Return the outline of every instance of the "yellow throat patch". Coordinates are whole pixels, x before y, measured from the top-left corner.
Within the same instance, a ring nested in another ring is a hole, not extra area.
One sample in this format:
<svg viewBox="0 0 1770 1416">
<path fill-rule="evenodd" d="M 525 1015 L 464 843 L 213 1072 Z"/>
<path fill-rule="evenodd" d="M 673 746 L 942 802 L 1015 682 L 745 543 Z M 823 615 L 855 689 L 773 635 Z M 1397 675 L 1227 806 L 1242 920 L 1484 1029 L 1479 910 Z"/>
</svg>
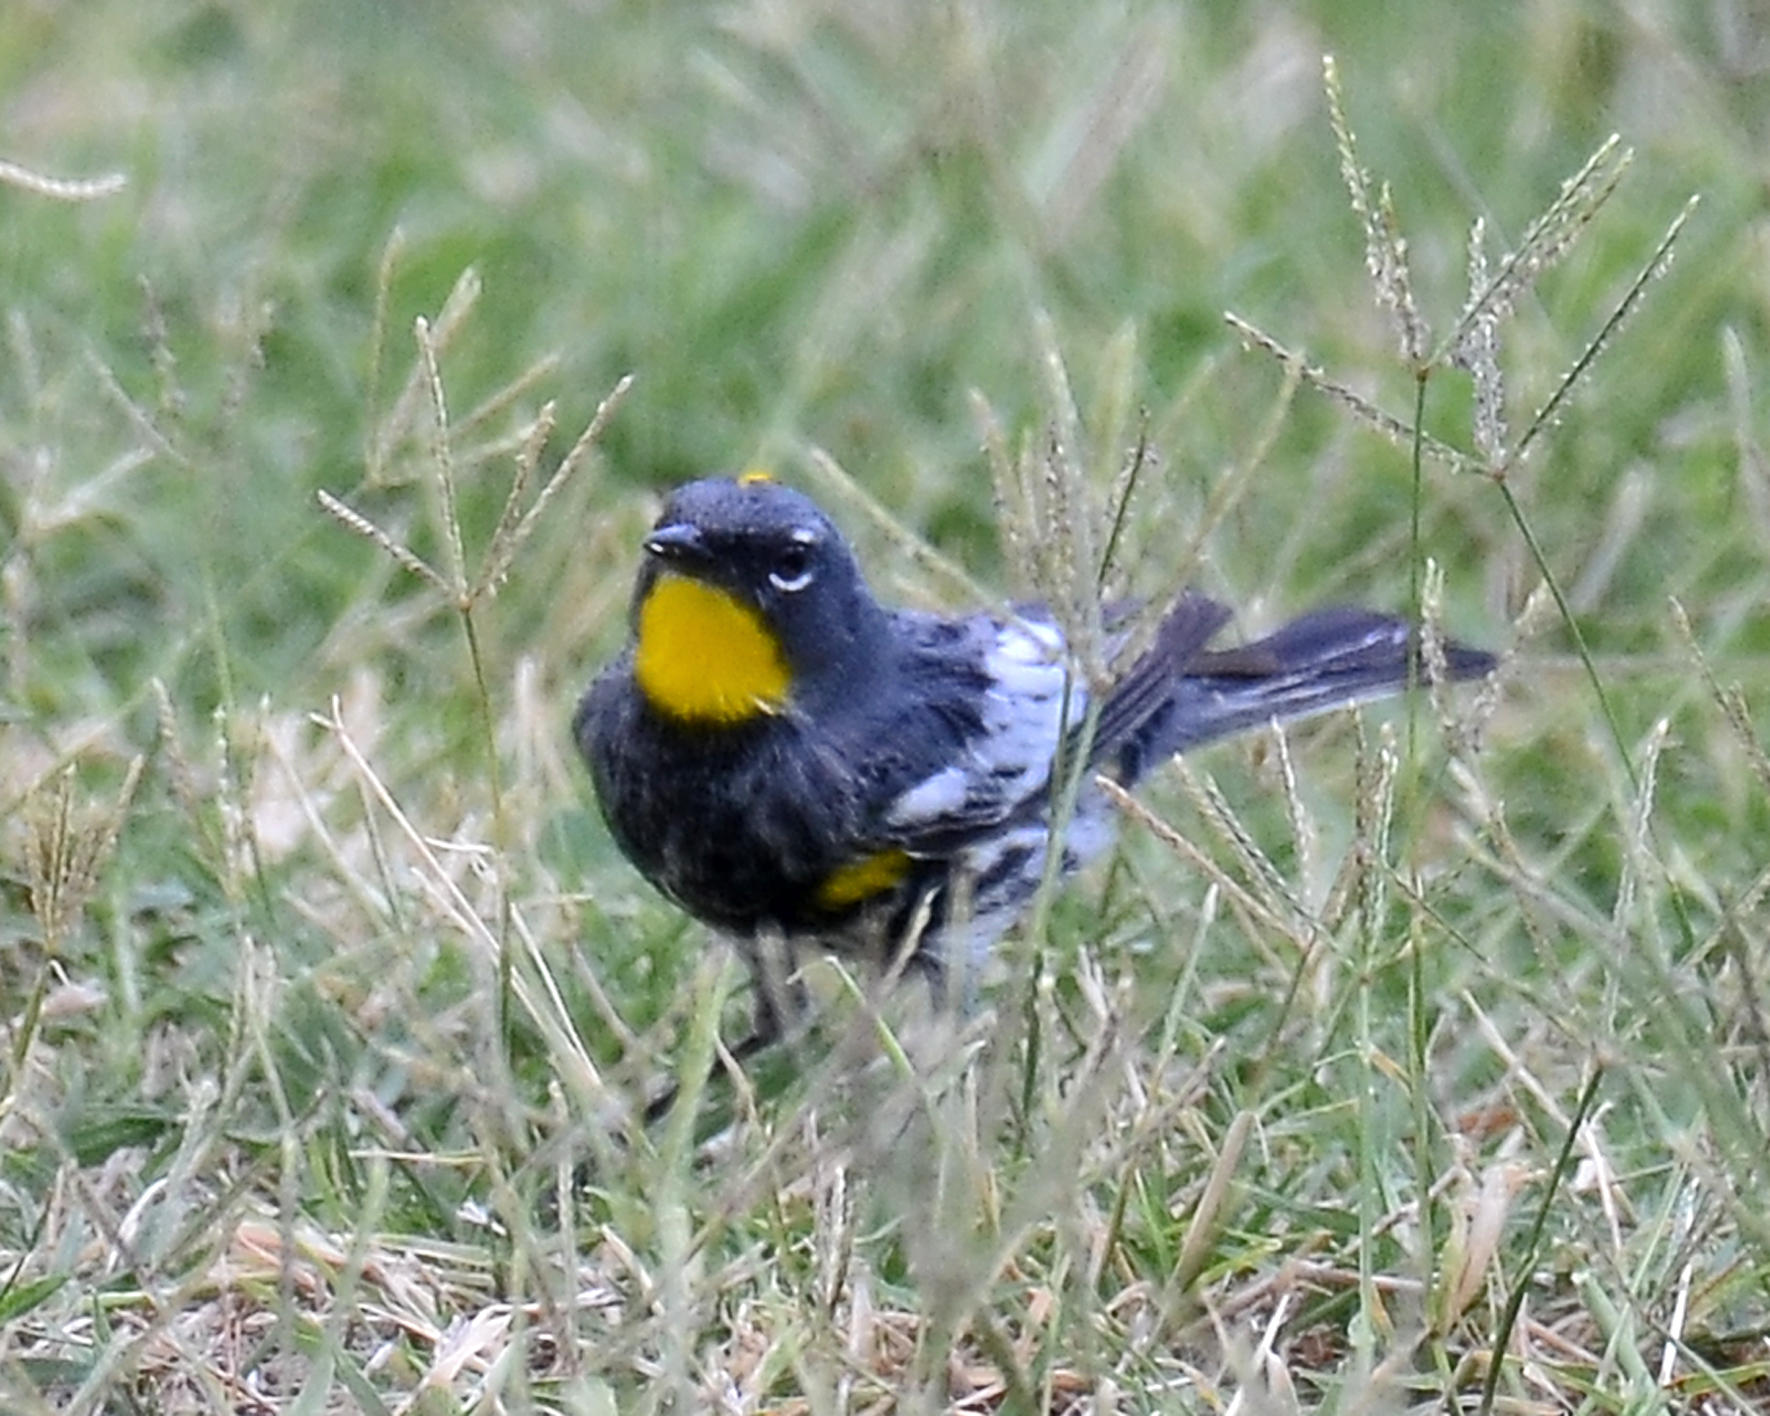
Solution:
<svg viewBox="0 0 1770 1416">
<path fill-rule="evenodd" d="M 710 725 L 734 725 L 783 708 L 792 678 L 775 636 L 756 611 L 722 590 L 689 577 L 666 573 L 660 575 L 639 607 L 634 670 L 639 687 L 655 710 L 677 720 Z"/>
</svg>

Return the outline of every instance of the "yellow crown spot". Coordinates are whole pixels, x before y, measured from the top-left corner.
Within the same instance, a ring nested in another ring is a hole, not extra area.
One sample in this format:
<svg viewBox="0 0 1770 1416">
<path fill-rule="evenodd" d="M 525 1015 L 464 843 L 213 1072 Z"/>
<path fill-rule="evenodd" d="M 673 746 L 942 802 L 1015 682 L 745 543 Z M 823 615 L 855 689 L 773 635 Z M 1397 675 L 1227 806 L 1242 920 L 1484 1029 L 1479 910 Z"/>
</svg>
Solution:
<svg viewBox="0 0 1770 1416">
<path fill-rule="evenodd" d="M 772 483 L 777 480 L 770 471 L 764 468 L 752 467 L 743 472 L 737 479 L 738 484 L 746 486 L 751 485 Z"/>
<path fill-rule="evenodd" d="M 722 590 L 689 577 L 661 574 L 639 607 L 634 668 L 640 690 L 656 710 L 677 720 L 710 725 L 734 725 L 784 707 L 792 678 L 775 636 L 755 610 Z"/>
<path fill-rule="evenodd" d="M 835 869 L 819 885 L 815 897 L 819 908 L 828 911 L 839 911 L 891 890 L 903 880 L 910 869 L 911 858 L 904 850 L 891 848 L 865 856 Z"/>
</svg>

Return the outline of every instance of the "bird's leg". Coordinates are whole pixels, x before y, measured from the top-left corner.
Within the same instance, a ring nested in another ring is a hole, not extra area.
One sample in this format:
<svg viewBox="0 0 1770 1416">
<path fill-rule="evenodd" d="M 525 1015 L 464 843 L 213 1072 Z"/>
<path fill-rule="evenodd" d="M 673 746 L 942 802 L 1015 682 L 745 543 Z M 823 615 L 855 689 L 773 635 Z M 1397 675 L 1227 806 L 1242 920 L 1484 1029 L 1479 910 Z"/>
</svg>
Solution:
<svg viewBox="0 0 1770 1416">
<path fill-rule="evenodd" d="M 754 998 L 750 1032 L 728 1049 L 729 1057 L 740 1064 L 800 1031 L 810 1012 L 810 998 L 790 944 L 776 932 L 733 942 L 751 974 Z M 671 1109 L 679 1091 L 678 1085 L 672 1082 L 645 1107 L 646 1125 L 655 1124 Z M 721 1063 L 716 1059 L 709 1070 L 708 1081 L 718 1074 Z"/>
<path fill-rule="evenodd" d="M 751 971 L 754 991 L 752 1030 L 733 1050 L 733 1056 L 743 1060 L 801 1029 L 810 1012 L 810 1000 L 792 945 L 777 932 L 766 932 L 737 945 Z"/>
</svg>

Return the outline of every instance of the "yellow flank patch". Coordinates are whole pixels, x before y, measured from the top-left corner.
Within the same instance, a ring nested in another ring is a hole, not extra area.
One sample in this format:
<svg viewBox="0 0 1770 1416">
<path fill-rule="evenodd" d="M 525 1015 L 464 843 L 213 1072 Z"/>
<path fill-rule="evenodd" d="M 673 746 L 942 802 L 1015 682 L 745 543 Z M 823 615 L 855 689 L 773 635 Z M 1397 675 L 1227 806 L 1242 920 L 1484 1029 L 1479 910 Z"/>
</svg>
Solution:
<svg viewBox="0 0 1770 1416">
<path fill-rule="evenodd" d="M 724 591 L 692 578 L 666 573 L 659 576 L 639 608 L 634 666 L 639 687 L 655 710 L 678 720 L 713 725 L 733 725 L 784 707 L 792 678 L 777 640 L 758 612 Z"/>
<path fill-rule="evenodd" d="M 893 848 L 874 853 L 837 868 L 825 877 L 815 893 L 819 908 L 829 911 L 842 910 L 893 889 L 904 879 L 910 868 L 911 858 L 905 851 Z"/>
<path fill-rule="evenodd" d="M 736 479 L 739 485 L 750 485 L 772 483 L 777 480 L 770 470 L 759 467 L 751 467 L 745 471 Z"/>
</svg>

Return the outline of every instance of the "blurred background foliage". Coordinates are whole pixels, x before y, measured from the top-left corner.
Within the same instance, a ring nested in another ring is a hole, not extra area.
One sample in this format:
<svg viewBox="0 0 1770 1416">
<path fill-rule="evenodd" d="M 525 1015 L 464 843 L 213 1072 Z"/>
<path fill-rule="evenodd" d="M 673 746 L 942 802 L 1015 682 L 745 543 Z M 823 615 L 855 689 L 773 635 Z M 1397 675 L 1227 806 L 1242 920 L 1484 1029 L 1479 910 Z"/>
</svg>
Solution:
<svg viewBox="0 0 1770 1416">
<path fill-rule="evenodd" d="M 487 293 L 444 369 L 458 411 L 546 353 L 560 366 L 538 389 L 574 428 L 621 372 L 638 380 L 606 443 L 611 480 L 560 510 L 540 555 L 568 565 L 596 519 L 622 515 L 634 491 L 760 460 L 788 471 L 805 443 L 823 445 L 886 505 L 976 566 L 991 555 L 987 480 L 965 394 L 979 388 L 1015 429 L 1041 418 L 1029 313 L 1049 309 L 1085 400 L 1095 360 L 1118 325 L 1133 323 L 1164 476 L 1158 505 L 1183 515 L 1248 444 L 1278 377 L 1240 352 L 1219 317 L 1233 308 L 1406 414 L 1412 392 L 1365 282 L 1322 111 L 1319 56 L 1337 53 L 1367 166 L 1393 183 L 1426 313 L 1443 328 L 1461 303 L 1466 222 L 1479 213 L 1501 249 L 1611 130 L 1639 153 L 1621 194 L 1507 334 L 1516 418 L 1547 393 L 1690 192 L 1705 199 L 1668 279 L 1521 482 L 1540 534 L 1575 579 L 1627 502 L 1656 529 L 1631 541 L 1590 608 L 1601 645 L 1640 650 L 1659 645 L 1667 592 L 1714 610 L 1725 647 L 1763 647 L 1764 618 L 1726 593 L 1756 566 L 1738 514 L 1746 511 L 1722 366 L 1722 331 L 1734 330 L 1752 368 L 1765 343 L 1763 38 L 1748 6 L 1493 5 L 507 5 L 20 5 L 7 10 L 4 89 L 11 156 L 50 173 L 127 172 L 122 195 L 74 207 L 7 192 L 0 291 L 12 320 L 7 456 L 51 507 L 88 488 L 57 534 L 21 525 L 19 476 L 8 478 L 8 530 L 29 535 L 29 602 L 33 661 L 14 692 L 53 711 L 103 711 L 152 671 L 213 696 L 208 655 L 181 653 L 194 624 L 226 644 L 242 692 L 326 692 L 325 640 L 374 557 L 314 516 L 313 489 L 353 490 L 363 478 L 377 266 L 396 226 L 404 238 L 384 330 L 382 405 L 411 363 L 410 326 L 473 264 Z M 1214 554 L 1223 588 L 1267 607 L 1277 564 L 1285 602 L 1383 591 L 1407 460 L 1305 397 Z M 1529 583 L 1490 497 L 1437 480 L 1431 552 L 1452 564 L 1459 623 L 1495 627 Z M 512 582 L 506 649 L 541 645 L 562 690 L 619 632 L 599 596 L 590 621 L 546 568 Z M 1434 388 L 1429 424 L 1455 440 L 1468 421 L 1464 389 Z M 389 645 L 425 692 L 458 667 Z M 501 487 L 468 498 L 469 521 L 489 525 Z M 133 448 L 152 459 L 89 490 Z"/>
</svg>

